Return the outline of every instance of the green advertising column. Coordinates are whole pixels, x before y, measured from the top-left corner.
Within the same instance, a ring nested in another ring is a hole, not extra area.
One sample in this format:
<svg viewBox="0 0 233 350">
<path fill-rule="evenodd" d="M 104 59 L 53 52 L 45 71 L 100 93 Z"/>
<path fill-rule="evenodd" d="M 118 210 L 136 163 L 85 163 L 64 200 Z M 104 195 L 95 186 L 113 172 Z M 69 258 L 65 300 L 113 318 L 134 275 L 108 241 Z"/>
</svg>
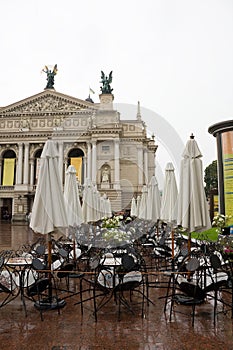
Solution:
<svg viewBox="0 0 233 350">
<path fill-rule="evenodd" d="M 217 144 L 218 164 L 218 180 L 219 202 L 219 213 L 225 215 L 231 215 L 232 217 L 231 222 L 228 223 L 233 225 L 233 120 L 227 120 L 210 126 L 208 130 L 210 134 L 216 137 Z"/>
</svg>

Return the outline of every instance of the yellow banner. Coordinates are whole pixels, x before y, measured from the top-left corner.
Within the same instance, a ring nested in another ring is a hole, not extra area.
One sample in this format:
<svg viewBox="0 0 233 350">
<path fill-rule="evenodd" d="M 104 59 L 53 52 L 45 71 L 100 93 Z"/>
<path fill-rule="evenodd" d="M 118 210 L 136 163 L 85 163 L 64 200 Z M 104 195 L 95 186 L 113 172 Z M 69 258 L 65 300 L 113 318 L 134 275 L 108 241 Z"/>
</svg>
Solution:
<svg viewBox="0 0 233 350">
<path fill-rule="evenodd" d="M 233 224 L 233 131 L 230 131 L 222 133 L 222 143 L 223 159 L 224 181 L 224 189 L 225 209 L 225 213 L 226 215 L 230 215 L 232 216 L 231 220 L 228 221 L 228 224 Z"/>
<path fill-rule="evenodd" d="M 71 165 L 73 165 L 75 167 L 76 171 L 76 177 L 77 177 L 80 184 L 82 183 L 82 159 L 81 157 L 79 158 L 71 158 Z"/>
<path fill-rule="evenodd" d="M 14 175 L 15 159 L 11 158 L 5 158 L 4 161 L 3 178 L 2 186 L 13 186 L 14 184 Z"/>
</svg>

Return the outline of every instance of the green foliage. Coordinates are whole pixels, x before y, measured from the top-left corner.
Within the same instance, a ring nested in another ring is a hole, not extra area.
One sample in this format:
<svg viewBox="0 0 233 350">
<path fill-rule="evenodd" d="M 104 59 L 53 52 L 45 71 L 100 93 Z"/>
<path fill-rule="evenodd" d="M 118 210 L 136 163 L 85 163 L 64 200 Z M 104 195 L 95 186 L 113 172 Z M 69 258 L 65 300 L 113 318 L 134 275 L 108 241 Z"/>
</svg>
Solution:
<svg viewBox="0 0 233 350">
<path fill-rule="evenodd" d="M 210 164 L 210 165 L 206 167 L 204 174 L 204 180 L 206 184 L 205 189 L 205 190 L 207 197 L 209 197 L 210 191 L 218 188 L 218 180 L 217 163 L 217 159 Z"/>
<path fill-rule="evenodd" d="M 217 231 L 216 227 L 214 227 L 207 230 L 200 232 L 192 232 L 191 234 L 191 238 L 198 239 L 196 240 L 212 241 L 216 242 L 218 239 L 218 229 Z M 188 235 L 187 232 L 186 235 Z"/>
</svg>

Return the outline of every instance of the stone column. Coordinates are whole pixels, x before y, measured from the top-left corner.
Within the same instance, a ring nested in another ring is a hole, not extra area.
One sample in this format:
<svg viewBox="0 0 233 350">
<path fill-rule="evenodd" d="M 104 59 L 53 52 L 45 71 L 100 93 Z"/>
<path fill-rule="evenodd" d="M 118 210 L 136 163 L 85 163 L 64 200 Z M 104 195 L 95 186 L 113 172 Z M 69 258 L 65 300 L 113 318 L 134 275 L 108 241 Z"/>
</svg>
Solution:
<svg viewBox="0 0 233 350">
<path fill-rule="evenodd" d="M 92 181 L 95 186 L 96 182 L 96 164 L 97 166 L 96 157 L 96 141 L 92 141 Z"/>
<path fill-rule="evenodd" d="M 23 157 L 23 145 L 24 144 L 20 143 L 18 145 L 19 152 L 18 150 L 18 154 L 17 171 L 16 184 L 22 184 L 22 173 Z"/>
<path fill-rule="evenodd" d="M 148 184 L 148 152 L 147 148 L 144 148 L 144 183 L 147 184 Z"/>
<path fill-rule="evenodd" d="M 87 150 L 87 177 L 90 181 L 91 179 L 91 160 L 92 162 L 91 153 L 91 145 L 89 141 L 87 144 L 88 149 Z M 85 183 L 85 178 L 84 181 Z"/>
<path fill-rule="evenodd" d="M 58 145 L 59 147 L 59 157 L 58 164 L 59 172 L 62 185 L 63 183 L 63 174 L 64 176 L 63 169 L 64 156 L 63 151 L 63 141 L 59 141 Z"/>
<path fill-rule="evenodd" d="M 143 147 L 142 145 L 138 145 L 137 147 L 138 151 L 138 186 L 142 186 L 143 184 Z"/>
<path fill-rule="evenodd" d="M 30 159 L 30 186 L 33 187 L 34 183 L 34 159 Z"/>
<path fill-rule="evenodd" d="M 119 155 L 119 139 L 115 139 L 114 142 L 114 169 L 115 167 L 114 176 L 114 188 L 116 189 L 120 189 L 120 172 Z"/>
<path fill-rule="evenodd" d="M 86 178 L 87 176 L 87 158 L 85 155 L 83 158 L 83 177 L 82 181 L 83 183 Z M 81 183 L 80 184 L 81 186 Z"/>
<path fill-rule="evenodd" d="M 23 179 L 23 183 L 24 185 L 28 185 L 29 179 L 29 142 L 25 142 L 24 145 L 24 168 Z"/>
</svg>

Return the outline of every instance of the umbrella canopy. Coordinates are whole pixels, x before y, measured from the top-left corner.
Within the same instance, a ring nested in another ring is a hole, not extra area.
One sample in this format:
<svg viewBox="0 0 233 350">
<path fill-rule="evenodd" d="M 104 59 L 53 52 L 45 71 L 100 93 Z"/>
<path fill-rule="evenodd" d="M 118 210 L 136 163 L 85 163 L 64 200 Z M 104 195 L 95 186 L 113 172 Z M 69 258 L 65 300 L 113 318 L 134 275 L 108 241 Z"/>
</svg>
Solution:
<svg viewBox="0 0 233 350">
<path fill-rule="evenodd" d="M 136 205 L 136 216 L 138 217 L 139 216 L 140 206 L 141 196 L 139 195 L 137 196 Z"/>
<path fill-rule="evenodd" d="M 160 194 L 156 177 L 153 175 L 149 183 L 148 188 L 147 207 L 146 218 L 155 222 L 160 219 L 160 211 L 161 203 Z"/>
<path fill-rule="evenodd" d="M 161 212 L 160 219 L 168 223 L 175 223 L 177 220 L 177 205 L 178 193 L 176 180 L 174 171 L 174 167 L 172 163 L 167 163 L 165 170 L 165 179 L 164 186 L 161 203 Z"/>
<path fill-rule="evenodd" d="M 194 231 L 205 230 L 209 229 L 211 225 L 207 202 L 204 189 L 203 178 L 202 161 L 201 159 L 202 155 L 200 151 L 196 141 L 194 140 L 194 136 L 191 135 L 190 139 L 187 143 L 185 149 L 183 153 L 183 158 L 181 162 L 180 177 L 180 186 L 178 198 L 178 215 L 177 224 L 181 225 L 190 232 Z"/>
<path fill-rule="evenodd" d="M 83 217 L 78 188 L 76 176 L 76 170 L 74 166 L 70 165 L 67 170 L 66 173 L 64 189 L 64 199 L 66 208 L 68 223 L 69 226 L 77 226 L 84 222 Z"/>
<path fill-rule="evenodd" d="M 112 216 L 111 203 L 106 194 L 105 192 L 102 197 L 100 199 L 100 208 L 101 218 L 106 217 L 110 217 Z"/>
<path fill-rule="evenodd" d="M 87 178 L 83 193 L 83 202 L 82 206 L 83 218 L 85 223 L 92 222 L 96 220 L 96 215 L 94 199 L 94 195 L 93 186 L 92 182 L 88 179 Z"/>
<path fill-rule="evenodd" d="M 63 228 L 68 226 L 67 218 L 61 181 L 59 172 L 58 163 L 59 156 L 56 144 L 53 140 L 47 140 L 44 146 L 41 156 L 41 160 L 38 181 L 31 217 L 30 226 L 34 231 L 42 234 L 46 234 L 54 231 L 55 228 Z"/>
<path fill-rule="evenodd" d="M 140 201 L 139 210 L 138 218 L 142 219 L 146 219 L 147 217 L 147 195 L 148 197 L 147 187 L 145 184 L 142 189 L 142 193 Z"/>
<path fill-rule="evenodd" d="M 133 197 L 131 203 L 131 208 L 130 215 L 133 216 L 137 216 L 137 208 L 136 201 L 135 197 Z"/>
</svg>

